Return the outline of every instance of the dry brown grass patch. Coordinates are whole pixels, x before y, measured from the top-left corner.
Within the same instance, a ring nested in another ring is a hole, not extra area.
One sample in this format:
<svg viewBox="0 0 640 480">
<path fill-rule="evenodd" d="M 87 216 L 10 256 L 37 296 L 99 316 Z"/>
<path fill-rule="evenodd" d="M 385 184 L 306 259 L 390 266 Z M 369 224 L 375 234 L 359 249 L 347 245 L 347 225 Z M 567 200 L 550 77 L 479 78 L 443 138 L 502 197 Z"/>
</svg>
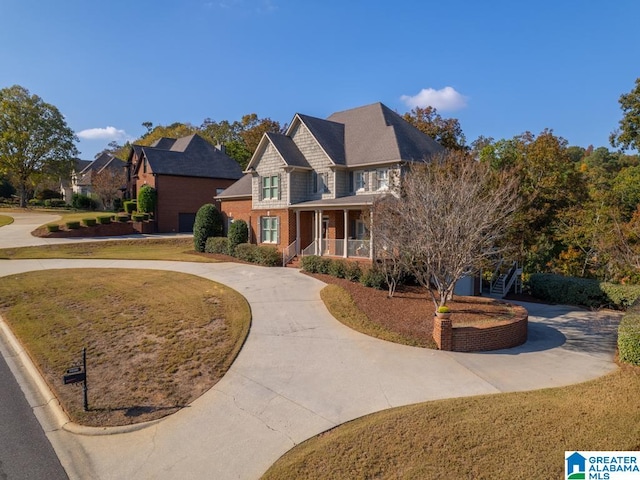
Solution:
<svg viewBox="0 0 640 480">
<path fill-rule="evenodd" d="M 240 294 L 220 284 L 191 275 L 165 271 L 112 269 L 79 269 L 33 272 L 4 278 L 0 286 L 0 312 L 27 350 L 73 420 L 84 425 L 122 425 L 155 419 L 173 412 L 189 403 L 209 389 L 224 375 L 239 351 L 248 332 L 250 321 L 250 307 Z M 62 385 L 62 374 L 73 364 L 79 362 L 82 347 L 87 347 L 90 412 L 82 412 L 82 396 L 79 386 Z"/>
</svg>

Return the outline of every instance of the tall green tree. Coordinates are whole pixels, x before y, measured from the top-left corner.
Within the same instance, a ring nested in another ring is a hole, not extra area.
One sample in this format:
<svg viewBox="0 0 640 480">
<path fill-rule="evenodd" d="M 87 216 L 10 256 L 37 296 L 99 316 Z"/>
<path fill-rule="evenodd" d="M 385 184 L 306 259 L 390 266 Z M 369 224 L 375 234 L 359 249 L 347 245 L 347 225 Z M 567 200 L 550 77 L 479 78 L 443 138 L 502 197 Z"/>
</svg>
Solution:
<svg viewBox="0 0 640 480">
<path fill-rule="evenodd" d="M 74 133 L 67 125 L 63 116 L 55 106 L 45 102 L 38 95 L 33 95 L 23 87 L 15 85 L 0 90 L 0 173 L 7 175 L 18 189 L 22 208 L 26 206 L 28 185 L 35 175 L 57 176 L 69 174 L 74 164 L 73 158 L 78 154 L 75 144 L 77 139 Z"/>
<path fill-rule="evenodd" d="M 619 99 L 619 103 L 623 113 L 623 117 L 619 123 L 619 128 L 610 135 L 610 142 L 613 147 L 619 147 L 624 150 L 632 148 L 640 151 L 640 77 L 635 80 L 635 87 L 631 92 L 622 95 Z"/>
<path fill-rule="evenodd" d="M 446 119 L 441 116 L 434 107 L 428 106 L 424 108 L 417 107 L 409 112 L 404 114 L 403 118 L 421 131 L 440 143 L 444 147 L 455 150 L 466 150 L 465 144 L 466 140 L 459 122 L 457 119 L 453 118 Z"/>
</svg>

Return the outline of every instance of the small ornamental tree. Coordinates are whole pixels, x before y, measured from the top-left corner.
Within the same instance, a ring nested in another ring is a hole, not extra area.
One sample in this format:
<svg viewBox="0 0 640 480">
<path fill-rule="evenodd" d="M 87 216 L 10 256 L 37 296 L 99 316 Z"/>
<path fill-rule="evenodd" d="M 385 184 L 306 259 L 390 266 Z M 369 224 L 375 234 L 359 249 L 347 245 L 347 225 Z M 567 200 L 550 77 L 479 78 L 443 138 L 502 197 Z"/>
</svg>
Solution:
<svg viewBox="0 0 640 480">
<path fill-rule="evenodd" d="M 223 227 L 222 220 L 222 216 L 213 204 L 204 204 L 197 212 L 193 229 L 194 250 L 198 252 L 204 252 L 207 238 L 218 236 L 222 236 Z"/>
<path fill-rule="evenodd" d="M 157 193 L 155 189 L 148 185 L 143 185 L 140 189 L 138 193 L 137 200 L 137 206 L 138 212 L 143 213 L 154 213 L 156 204 Z"/>
<path fill-rule="evenodd" d="M 230 225 L 228 234 L 229 244 L 229 250 L 232 255 L 235 250 L 235 247 L 240 244 L 248 243 L 248 227 L 247 223 L 243 220 L 236 220 Z"/>
</svg>

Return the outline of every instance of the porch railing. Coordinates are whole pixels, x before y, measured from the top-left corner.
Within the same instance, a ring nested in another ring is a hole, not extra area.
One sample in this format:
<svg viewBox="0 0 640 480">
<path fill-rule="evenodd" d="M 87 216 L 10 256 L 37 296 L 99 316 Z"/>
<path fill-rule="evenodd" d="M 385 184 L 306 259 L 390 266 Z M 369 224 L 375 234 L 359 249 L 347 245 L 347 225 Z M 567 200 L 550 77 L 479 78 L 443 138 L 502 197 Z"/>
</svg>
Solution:
<svg viewBox="0 0 640 480">
<path fill-rule="evenodd" d="M 333 240 L 316 240 L 301 251 L 301 256 L 316 255 L 340 257 L 344 257 L 344 239 L 337 239 Z M 370 240 L 347 240 L 347 257 L 362 258 L 370 258 Z"/>
<path fill-rule="evenodd" d="M 283 267 L 287 265 L 288 262 L 296 256 L 297 252 L 297 240 L 293 240 L 295 241 L 292 243 L 282 251 L 283 263 L 282 262 Z"/>
</svg>

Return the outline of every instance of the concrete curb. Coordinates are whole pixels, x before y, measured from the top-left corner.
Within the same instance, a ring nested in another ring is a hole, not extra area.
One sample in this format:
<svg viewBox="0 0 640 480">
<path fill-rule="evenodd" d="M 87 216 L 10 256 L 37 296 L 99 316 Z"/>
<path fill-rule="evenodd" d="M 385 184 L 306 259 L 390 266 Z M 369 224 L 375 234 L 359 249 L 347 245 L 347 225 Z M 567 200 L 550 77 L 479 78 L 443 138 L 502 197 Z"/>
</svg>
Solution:
<svg viewBox="0 0 640 480">
<path fill-rule="evenodd" d="M 15 354 L 15 360 L 21 364 L 28 376 L 25 380 L 45 399 L 43 405 L 32 405 L 32 407 L 43 406 L 48 409 L 52 416 L 54 427 L 76 434 L 90 436 L 112 435 L 133 432 L 153 426 L 160 422 L 163 418 L 136 424 L 111 427 L 96 427 L 84 426 L 71 421 L 58 400 L 24 348 L 2 317 L 0 315 L 0 334 L 4 336 L 9 346 Z"/>
</svg>

